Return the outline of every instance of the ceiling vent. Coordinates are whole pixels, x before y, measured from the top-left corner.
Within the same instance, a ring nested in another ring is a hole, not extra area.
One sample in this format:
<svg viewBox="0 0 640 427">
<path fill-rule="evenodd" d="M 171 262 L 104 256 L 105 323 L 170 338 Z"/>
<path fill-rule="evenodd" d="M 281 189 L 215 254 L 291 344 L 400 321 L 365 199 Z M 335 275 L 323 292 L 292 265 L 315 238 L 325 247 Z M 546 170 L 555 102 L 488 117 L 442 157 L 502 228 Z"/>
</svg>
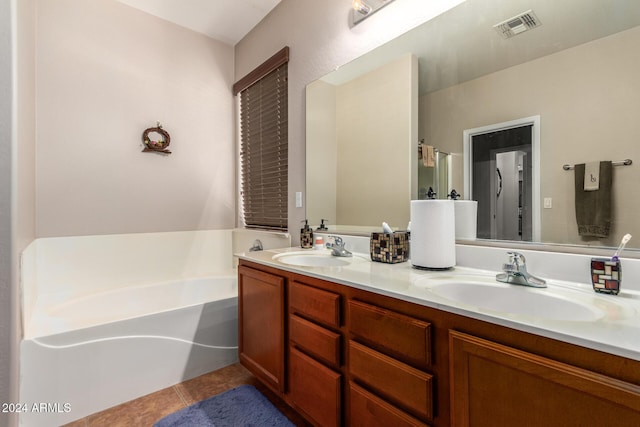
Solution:
<svg viewBox="0 0 640 427">
<path fill-rule="evenodd" d="M 521 33 L 537 27 L 541 25 L 541 22 L 532 10 L 529 10 L 525 12 L 515 16 L 493 26 L 500 35 L 504 38 L 509 38 Z"/>
</svg>

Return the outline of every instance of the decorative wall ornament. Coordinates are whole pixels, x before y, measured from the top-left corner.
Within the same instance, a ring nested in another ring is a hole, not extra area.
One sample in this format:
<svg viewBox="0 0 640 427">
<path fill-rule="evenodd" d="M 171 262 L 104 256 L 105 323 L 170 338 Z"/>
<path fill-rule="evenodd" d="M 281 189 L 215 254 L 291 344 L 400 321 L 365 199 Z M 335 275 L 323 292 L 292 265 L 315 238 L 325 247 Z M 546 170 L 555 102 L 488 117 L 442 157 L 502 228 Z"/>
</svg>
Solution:
<svg viewBox="0 0 640 427">
<path fill-rule="evenodd" d="M 149 128 L 144 131 L 142 137 L 145 148 L 141 151 L 146 152 L 154 152 L 168 154 L 172 153 L 167 148 L 170 144 L 170 136 L 168 132 L 163 129 L 161 124 L 158 121 L 156 127 Z"/>
</svg>

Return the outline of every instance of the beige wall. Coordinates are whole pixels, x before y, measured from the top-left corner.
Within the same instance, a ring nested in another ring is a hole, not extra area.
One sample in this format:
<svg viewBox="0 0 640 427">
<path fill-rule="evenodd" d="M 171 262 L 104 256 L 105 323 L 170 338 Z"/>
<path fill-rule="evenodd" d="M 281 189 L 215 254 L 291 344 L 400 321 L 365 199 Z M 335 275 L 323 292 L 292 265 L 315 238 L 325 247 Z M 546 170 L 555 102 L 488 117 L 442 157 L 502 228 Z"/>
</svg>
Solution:
<svg viewBox="0 0 640 427">
<path fill-rule="evenodd" d="M 16 175 L 16 199 L 17 215 L 15 220 L 16 246 L 16 257 L 35 237 L 35 166 L 35 141 L 36 127 L 35 104 L 36 100 L 35 71 L 35 0 L 19 0 L 17 12 L 18 23 L 17 30 L 17 62 L 16 85 L 17 94 L 16 99 L 17 114 Z"/>
<path fill-rule="evenodd" d="M 20 291 L 19 287 L 20 253 L 35 238 L 35 102 L 34 51 L 35 17 L 33 0 L 2 2 L 0 9 L 2 55 L 0 73 L 0 98 L 2 102 L 0 109 L 0 147 L 2 162 L 0 168 L 3 174 L 0 196 L 0 257 L 2 261 L 0 283 L 0 361 L 0 402 L 17 402 L 19 386 L 19 341 L 22 335 L 19 318 Z M 17 425 L 17 417 L 13 414 L 1 413 L 0 425 Z"/>
<path fill-rule="evenodd" d="M 234 110 L 232 93 L 234 52 L 232 47 L 111 0 L 37 0 L 37 31 L 37 233 L 38 237 L 227 228 L 235 226 L 235 179 Z M 142 152 L 141 136 L 144 129 L 154 126 L 158 120 L 171 135 L 170 156 Z"/>
<path fill-rule="evenodd" d="M 12 336 L 15 325 L 12 315 L 13 303 L 12 294 L 16 289 L 12 282 L 12 271 L 15 267 L 12 261 L 12 200 L 11 175 L 13 167 L 12 162 L 12 134 L 13 130 L 12 119 L 12 68 L 13 64 L 12 33 L 15 24 L 12 20 L 12 10 L 15 6 L 12 2 L 2 1 L 0 5 L 0 354 L 4 355 L 0 359 L 0 402 L 12 402 L 16 396 L 12 392 L 11 386 L 13 354 L 15 347 Z M 0 412 L 0 425 L 9 425 L 9 414 Z"/>
<path fill-rule="evenodd" d="M 336 68 L 437 15 L 452 6 L 444 1 L 432 1 L 427 4 L 422 0 L 404 0 L 395 2 L 353 28 L 349 27 L 350 2 L 343 0 L 284 0 L 257 26 L 235 46 L 235 79 L 240 79 L 287 44 L 291 49 L 289 68 L 289 223 L 293 243 L 299 239 L 299 226 L 305 215 L 305 208 L 295 208 L 295 192 L 305 192 L 305 86 Z"/>
<path fill-rule="evenodd" d="M 312 225 L 319 224 L 322 217 L 332 225 L 378 226 L 384 221 L 402 229 L 408 221 L 412 190 L 410 177 L 412 146 L 415 136 L 411 113 L 418 108 L 413 102 L 417 91 L 417 59 L 409 54 L 399 59 L 337 86 L 318 80 L 308 85 L 306 93 L 308 119 L 306 132 L 307 180 L 307 217 Z"/>
<path fill-rule="evenodd" d="M 310 120 L 307 121 L 306 134 L 306 168 L 310 173 L 309 179 L 306 180 L 306 217 L 311 225 L 318 225 L 323 218 L 335 225 L 336 221 L 337 179 L 336 93 L 336 86 L 323 81 L 318 80 L 308 85 L 306 93 L 306 107 Z"/>
<path fill-rule="evenodd" d="M 640 28 L 635 28 L 615 35 L 502 71 L 422 97 L 420 101 L 420 135 L 444 151 L 454 153 L 454 189 L 462 188 L 462 136 L 463 130 L 540 114 L 541 123 L 541 198 L 552 197 L 553 209 L 542 209 L 542 241 L 616 246 L 624 233 L 640 234 L 640 224 L 637 220 L 640 201 L 635 180 L 640 153 L 637 126 L 640 107 L 640 80 L 637 75 L 640 68 Z M 614 167 L 613 209 L 614 221 L 610 239 L 587 240 L 578 237 L 574 206 L 574 173 L 562 170 L 563 163 L 573 164 L 599 160 L 621 160 L 629 157 L 635 162 L 632 167 Z"/>
<path fill-rule="evenodd" d="M 337 87 L 336 106 L 337 128 L 337 186 L 336 199 L 337 211 L 335 223 L 341 225 L 380 225 L 384 220 L 394 227 L 403 228 L 408 224 L 411 195 L 411 184 L 412 148 L 413 144 L 412 123 L 413 94 L 417 92 L 417 59 L 410 54 L 378 68 Z"/>
</svg>

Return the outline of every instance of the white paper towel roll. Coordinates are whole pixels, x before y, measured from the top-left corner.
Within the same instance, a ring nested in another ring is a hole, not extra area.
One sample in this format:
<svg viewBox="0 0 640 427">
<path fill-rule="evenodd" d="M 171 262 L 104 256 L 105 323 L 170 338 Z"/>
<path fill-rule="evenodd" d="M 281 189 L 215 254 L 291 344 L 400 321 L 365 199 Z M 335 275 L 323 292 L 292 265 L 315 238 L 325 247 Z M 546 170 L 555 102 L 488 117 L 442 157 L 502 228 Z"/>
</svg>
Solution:
<svg viewBox="0 0 640 427">
<path fill-rule="evenodd" d="M 477 201 L 469 200 L 454 200 L 455 222 L 455 235 L 456 239 L 476 239 L 477 235 Z"/>
<path fill-rule="evenodd" d="M 424 268 L 441 269 L 453 267 L 455 263 L 455 222 L 454 201 L 448 200 L 413 200 L 411 204 L 410 214 L 411 218 L 411 262 L 413 266 Z"/>
</svg>

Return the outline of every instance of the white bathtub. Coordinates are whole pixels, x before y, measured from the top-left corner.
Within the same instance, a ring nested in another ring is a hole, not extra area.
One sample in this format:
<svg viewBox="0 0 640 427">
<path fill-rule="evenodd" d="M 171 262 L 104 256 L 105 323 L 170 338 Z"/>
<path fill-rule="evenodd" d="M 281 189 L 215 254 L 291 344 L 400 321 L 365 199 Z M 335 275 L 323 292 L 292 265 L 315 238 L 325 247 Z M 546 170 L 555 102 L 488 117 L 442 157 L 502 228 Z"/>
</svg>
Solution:
<svg viewBox="0 0 640 427">
<path fill-rule="evenodd" d="M 60 425 L 233 363 L 237 362 L 237 290 L 235 277 L 215 277 L 211 278 L 125 288 L 101 294 L 88 295 L 51 305 L 48 312 L 34 317 L 34 329 L 40 329 L 43 334 L 21 341 L 21 402 L 56 404 L 56 408 L 46 413 L 26 413 L 21 416 L 21 426 L 43 426 Z"/>
<path fill-rule="evenodd" d="M 20 426 L 54 426 L 66 423 L 236 362 L 237 357 L 237 278 L 233 263 L 231 230 L 38 239 L 23 253 L 22 266 L 23 336 L 20 349 L 20 403 L 25 411 L 20 416 Z M 158 258 L 155 263 L 148 260 L 151 253 Z"/>
</svg>

